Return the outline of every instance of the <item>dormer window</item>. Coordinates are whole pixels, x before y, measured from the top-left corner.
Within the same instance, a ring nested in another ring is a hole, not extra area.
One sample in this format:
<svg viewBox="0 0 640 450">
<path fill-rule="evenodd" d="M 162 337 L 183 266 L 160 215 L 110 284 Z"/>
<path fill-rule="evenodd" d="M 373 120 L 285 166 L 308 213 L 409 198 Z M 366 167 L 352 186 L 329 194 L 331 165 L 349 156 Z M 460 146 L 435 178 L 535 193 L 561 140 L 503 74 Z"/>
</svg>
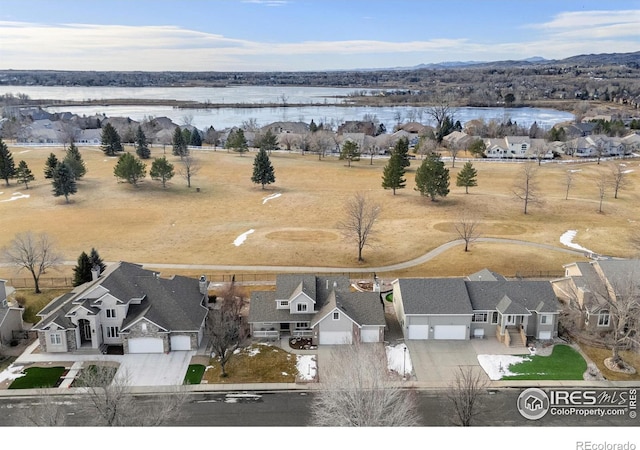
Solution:
<svg viewBox="0 0 640 450">
<path fill-rule="evenodd" d="M 305 303 L 298 303 L 297 306 L 297 312 L 306 312 L 307 310 L 307 304 Z"/>
<path fill-rule="evenodd" d="M 340 320 L 340 313 L 336 311 L 337 312 L 333 312 L 333 320 Z"/>
<path fill-rule="evenodd" d="M 289 307 L 289 301 L 287 300 L 278 300 L 277 303 L 277 309 L 288 309 Z"/>
</svg>

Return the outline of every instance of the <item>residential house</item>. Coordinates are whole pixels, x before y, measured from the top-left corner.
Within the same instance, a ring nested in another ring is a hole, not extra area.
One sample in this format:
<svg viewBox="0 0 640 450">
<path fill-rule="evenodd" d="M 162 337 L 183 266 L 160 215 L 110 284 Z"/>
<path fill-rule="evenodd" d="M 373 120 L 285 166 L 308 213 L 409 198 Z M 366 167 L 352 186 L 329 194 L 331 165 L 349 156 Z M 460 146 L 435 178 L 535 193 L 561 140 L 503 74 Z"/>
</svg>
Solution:
<svg viewBox="0 0 640 450">
<path fill-rule="evenodd" d="M 9 303 L 8 296 L 12 294 L 13 288 L 7 285 L 7 280 L 0 279 L 0 348 L 10 343 L 14 338 L 14 331 L 23 331 L 23 316 L 24 308 L 20 307 L 20 306 Z"/>
<path fill-rule="evenodd" d="M 498 139 L 484 139 L 486 147 L 485 154 L 488 158 L 532 159 L 538 158 L 539 149 L 545 153 L 542 156 L 543 159 L 552 159 L 554 156 L 553 149 L 548 145 L 544 139 L 533 139 L 526 136 L 508 136 Z"/>
<path fill-rule="evenodd" d="M 158 273 L 144 269 L 139 265 L 123 262 L 110 265 L 101 275 L 94 269 L 92 280 L 53 300 L 37 315 L 42 318 L 33 329 L 37 331 L 41 352 L 74 352 L 80 350 L 104 350 L 109 345 L 122 345 L 124 353 L 163 353 L 172 351 L 197 349 L 203 338 L 208 309 L 205 304 L 207 297 L 207 282 L 205 278 L 195 279 L 179 276 L 161 278 Z"/>
<path fill-rule="evenodd" d="M 383 304 L 379 292 L 353 292 L 348 278 L 344 276 L 329 277 L 297 274 L 284 274 L 277 276 L 275 291 L 257 291 L 252 293 L 248 320 L 253 338 L 278 339 L 282 336 L 310 338 L 313 345 L 338 344 L 350 344 L 358 342 L 382 342 L 384 338 L 385 321 Z"/>
<path fill-rule="evenodd" d="M 610 331 L 612 323 L 609 304 L 606 298 L 613 299 L 620 295 L 624 295 L 626 290 L 631 287 L 637 295 L 639 286 L 638 282 L 640 274 L 640 259 L 622 260 L 607 259 L 584 262 L 576 262 L 562 266 L 565 270 L 565 277 L 552 281 L 552 285 L 559 299 L 569 308 L 577 308 L 580 313 L 579 329 L 583 329 L 591 331 Z"/>
<path fill-rule="evenodd" d="M 454 131 L 443 137 L 443 142 L 446 147 L 451 148 L 464 149 L 468 148 L 471 143 L 475 140 L 475 138 L 462 131 Z"/>
<path fill-rule="evenodd" d="M 612 138 L 605 135 L 591 135 L 586 137 L 582 137 L 571 140 L 567 143 L 567 148 L 571 155 L 579 157 L 595 157 L 599 156 L 604 157 L 624 155 L 627 151 L 621 139 L 617 138 Z"/>
<path fill-rule="evenodd" d="M 546 281 L 508 280 L 502 276 L 485 269 L 466 278 L 433 278 L 399 279 L 393 281 L 393 302 L 397 316 L 406 339 L 462 340 L 495 336 L 507 346 L 525 346 L 528 339 L 548 340 L 557 336 L 558 318 L 560 306 L 550 283 Z"/>
</svg>

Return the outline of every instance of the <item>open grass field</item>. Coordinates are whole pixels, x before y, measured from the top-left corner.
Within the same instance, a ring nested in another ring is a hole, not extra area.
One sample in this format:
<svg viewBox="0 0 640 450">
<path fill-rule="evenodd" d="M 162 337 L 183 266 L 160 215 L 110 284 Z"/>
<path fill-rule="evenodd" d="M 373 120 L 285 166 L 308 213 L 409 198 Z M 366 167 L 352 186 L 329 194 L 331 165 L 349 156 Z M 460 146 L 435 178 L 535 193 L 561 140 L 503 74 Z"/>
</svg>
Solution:
<svg viewBox="0 0 640 450">
<path fill-rule="evenodd" d="M 88 170 L 68 205 L 62 197 L 52 197 L 50 181 L 43 178 L 44 161 L 52 151 L 60 160 L 65 156 L 63 147 L 22 147 L 7 143 L 15 161 L 25 160 L 37 178 L 27 190 L 13 179 L 9 187 L 0 182 L 0 247 L 8 244 L 16 233 L 29 230 L 49 233 L 65 260 L 75 261 L 81 252 L 95 247 L 105 261 L 123 260 L 138 263 L 374 267 L 407 261 L 458 237 L 452 227 L 460 215 L 471 215 L 480 220 L 482 237 L 502 237 L 561 246 L 558 238 L 570 228 L 579 231 L 574 241 L 597 253 L 626 257 L 635 255 L 630 243 L 631 231 L 637 228 L 638 215 L 640 161 L 634 158 L 623 161 L 628 167 L 628 186 L 614 200 L 612 191 L 604 197 L 603 213 L 598 213 L 598 176 L 609 171 L 607 163 L 543 164 L 538 170 L 537 180 L 543 205 L 530 206 L 530 213 L 524 216 L 522 202 L 515 199 L 511 189 L 519 176 L 522 163 L 500 163 L 478 160 L 473 163 L 478 172 L 478 185 L 465 194 L 464 188 L 455 186 L 456 174 L 463 164 L 459 160 L 451 171 L 451 193 L 436 204 L 416 193 L 414 179 L 420 159 L 414 160 L 407 174 L 407 187 L 396 194 L 381 188 L 381 178 L 386 159 L 364 159 L 349 166 L 332 156 L 321 161 L 314 155 L 274 152 L 271 157 L 277 182 L 264 190 L 250 181 L 255 152 L 242 156 L 225 150 L 196 152 L 201 168 L 193 179 L 191 190 L 177 173 L 166 189 L 148 177 L 139 187 L 117 182 L 112 172 L 117 158 L 107 157 L 96 147 L 79 147 Z M 576 260 L 573 255 L 511 244 L 475 243 L 466 255 L 459 246 L 425 264 L 399 272 L 394 276 L 463 276 L 485 267 L 510 276 L 518 272 L 545 271 L 562 272 L 562 265 Z M 376 226 L 374 247 L 364 249 L 365 263 L 358 265 L 356 244 L 344 239 L 335 225 L 344 217 L 344 202 L 359 190 L 365 192 L 383 208 Z M 565 175 L 568 169 L 577 170 L 568 200 L 565 200 Z M 0 278 L 26 277 L 30 274 L 0 267 Z M 58 277 L 71 275 L 71 266 L 49 271 L 45 276 Z M 253 229 L 240 246 L 233 245 L 235 238 Z M 167 146 L 168 159 L 178 168 L 180 163 Z M 162 156 L 163 148 L 154 146 L 152 157 Z M 18 192 L 30 197 L 10 200 Z M 272 193 L 282 195 L 267 200 Z M 147 159 L 147 172 L 152 164 Z"/>
</svg>

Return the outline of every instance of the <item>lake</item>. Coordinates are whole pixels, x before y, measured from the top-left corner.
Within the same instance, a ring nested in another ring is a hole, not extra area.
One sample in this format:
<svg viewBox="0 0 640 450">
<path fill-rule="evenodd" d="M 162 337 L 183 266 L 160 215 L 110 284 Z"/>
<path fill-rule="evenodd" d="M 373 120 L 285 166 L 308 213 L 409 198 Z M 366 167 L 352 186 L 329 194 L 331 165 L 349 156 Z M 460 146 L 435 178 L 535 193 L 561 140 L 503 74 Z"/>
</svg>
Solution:
<svg viewBox="0 0 640 450">
<path fill-rule="evenodd" d="M 71 106 L 46 108 L 50 112 L 69 112 L 80 115 L 104 114 L 110 117 L 127 117 L 137 121 L 152 117 L 166 117 L 181 125 L 187 121 L 202 130 L 212 126 L 218 130 L 239 125 L 252 118 L 261 126 L 277 121 L 295 121 L 338 124 L 350 120 L 362 120 L 368 117 L 374 117 L 390 131 L 398 122 L 417 121 L 427 125 L 435 125 L 423 107 L 401 106 L 343 106 L 335 104 L 348 102 L 345 98 L 357 90 L 352 88 L 250 86 L 224 87 L 146 87 L 142 88 L 35 86 L 0 86 L 0 94 L 27 94 L 31 99 L 77 100 L 99 99 L 108 104 L 108 99 L 138 99 L 142 100 L 157 99 L 237 104 L 268 104 L 281 103 L 298 104 L 296 106 L 241 108 L 233 107 L 224 107 L 212 109 L 181 109 L 164 106 L 130 105 L 126 106 Z M 573 120 L 573 114 L 559 110 L 536 108 L 481 108 L 465 107 L 455 109 L 454 115 L 462 124 L 473 119 L 479 119 L 504 121 L 510 119 L 522 126 L 528 127 L 535 122 L 545 130 L 558 123 Z"/>
</svg>

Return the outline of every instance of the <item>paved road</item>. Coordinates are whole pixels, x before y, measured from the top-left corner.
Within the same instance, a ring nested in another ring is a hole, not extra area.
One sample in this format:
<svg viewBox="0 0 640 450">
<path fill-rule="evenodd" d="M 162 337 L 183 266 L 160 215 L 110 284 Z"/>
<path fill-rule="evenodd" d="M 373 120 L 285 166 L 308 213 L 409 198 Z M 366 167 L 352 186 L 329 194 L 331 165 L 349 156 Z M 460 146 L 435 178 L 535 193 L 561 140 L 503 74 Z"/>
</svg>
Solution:
<svg viewBox="0 0 640 450">
<path fill-rule="evenodd" d="M 256 265 L 218 265 L 196 264 L 170 264 L 146 262 L 137 262 L 148 269 L 177 269 L 211 271 L 254 272 L 279 272 L 290 273 L 294 272 L 303 273 L 313 272 L 320 273 L 363 273 L 396 271 L 406 269 L 423 264 L 453 248 L 464 244 L 464 240 L 460 239 L 445 243 L 421 256 L 407 261 L 389 265 L 363 268 L 362 267 L 288 266 Z M 561 252 L 583 257 L 586 256 L 584 252 L 552 245 L 519 240 L 500 238 L 485 238 L 479 237 L 474 242 L 497 243 L 519 245 Z M 63 265 L 75 266 L 78 261 L 62 261 Z M 0 264 L 0 267 L 9 267 L 11 264 Z"/>
</svg>

